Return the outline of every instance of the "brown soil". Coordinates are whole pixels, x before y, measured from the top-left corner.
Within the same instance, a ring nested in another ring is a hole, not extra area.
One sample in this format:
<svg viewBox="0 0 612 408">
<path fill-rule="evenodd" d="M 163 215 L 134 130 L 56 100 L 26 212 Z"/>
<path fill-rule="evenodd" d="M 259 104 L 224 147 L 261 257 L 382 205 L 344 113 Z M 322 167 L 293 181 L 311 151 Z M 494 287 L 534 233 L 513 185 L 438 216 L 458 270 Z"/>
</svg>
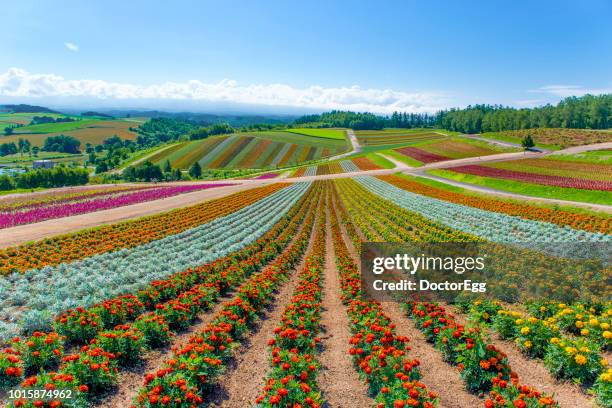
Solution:
<svg viewBox="0 0 612 408">
<path fill-rule="evenodd" d="M 397 325 L 397 333 L 410 338 L 411 350 L 408 355 L 419 360 L 421 365 L 422 382 L 427 385 L 428 389 L 438 394 L 440 398 L 440 408 L 468 408 L 484 406 L 483 400 L 467 391 L 457 369 L 444 361 L 440 352 L 431 344 L 427 342 L 423 334 L 415 328 L 412 322 L 401 310 L 397 303 L 383 303 L 383 309 Z"/>
<path fill-rule="evenodd" d="M 532 386 L 545 393 L 553 396 L 562 408 L 591 407 L 596 407 L 594 400 L 586 395 L 579 386 L 572 383 L 556 380 L 545 367 L 542 360 L 534 359 L 529 359 L 520 352 L 512 341 L 502 340 L 497 333 L 492 330 L 489 331 L 492 343 L 502 351 L 507 354 L 510 365 L 513 371 L 517 373 L 521 384 Z M 465 324 L 466 320 L 465 316 L 456 310 L 453 306 L 445 305 L 446 308 L 454 314 L 458 322 Z"/>
<path fill-rule="evenodd" d="M 225 303 L 233 298 L 233 294 L 231 293 L 220 298 L 212 309 L 201 314 L 197 323 L 192 326 L 186 331 L 182 332 L 174 337 L 171 346 L 160 350 L 154 350 L 146 353 L 144 360 L 141 364 L 127 371 L 120 371 L 119 378 L 119 385 L 115 392 L 108 398 L 95 405 L 100 408 L 122 408 L 129 407 L 143 383 L 145 373 L 154 372 L 162 368 L 169 356 L 172 350 L 180 348 L 187 343 L 191 336 L 205 328 L 214 318 L 223 307 Z"/>
<path fill-rule="evenodd" d="M 367 394 L 367 384 L 360 380 L 348 353 L 350 336 L 348 316 L 340 297 L 340 286 L 339 273 L 336 267 L 334 250 L 330 226 L 328 223 L 326 237 L 326 260 L 324 273 L 321 323 L 323 328 L 323 333 L 321 337 L 323 350 L 319 358 L 323 365 L 323 370 L 319 376 L 318 382 L 324 398 L 330 408 L 342 408 L 346 407 L 365 408 L 374 406 L 374 401 Z"/>
<path fill-rule="evenodd" d="M 208 189 L 179 195 L 158 200 L 141 203 L 94 212 L 76 215 L 59 219 L 52 219 L 32 224 L 21 225 L 0 230 L 0 248 L 21 244 L 26 242 L 40 240 L 48 237 L 107 224 L 159 213 L 200 203 L 206 201 L 227 196 L 234 193 L 260 186 L 270 182 L 265 181 L 261 183 L 249 183 Z"/>
<path fill-rule="evenodd" d="M 267 311 L 258 324 L 253 330 L 247 341 L 243 343 L 235 354 L 235 358 L 229 365 L 226 371 L 207 399 L 207 403 L 214 407 L 226 407 L 230 408 L 247 407 L 251 405 L 263 389 L 266 374 L 269 368 L 269 360 L 268 341 L 272 336 L 274 328 L 278 326 L 285 307 L 290 301 L 299 281 L 297 272 L 305 266 L 305 256 L 291 273 L 289 281 L 283 285 L 277 293 Z M 312 233 L 305 255 L 309 253 L 313 245 Z M 316 227 L 316 218 L 312 228 Z"/>
<path fill-rule="evenodd" d="M 223 308 L 225 303 L 233 299 L 235 293 L 231 292 L 225 296 L 219 298 L 217 302 L 212 309 L 201 314 L 197 323 L 189 328 L 188 330 L 175 336 L 170 346 L 164 349 L 151 351 L 146 354 L 142 363 L 128 371 L 119 372 L 119 387 L 108 398 L 94 405 L 99 408 L 121 408 L 128 407 L 137 394 L 139 389 L 142 385 L 144 376 L 147 373 L 156 371 L 162 367 L 173 349 L 178 349 L 187 343 L 191 336 L 205 328 Z M 289 243 L 287 247 L 291 246 L 295 242 L 295 238 L 300 234 L 304 226 L 301 224 L 294 237 Z"/>
</svg>

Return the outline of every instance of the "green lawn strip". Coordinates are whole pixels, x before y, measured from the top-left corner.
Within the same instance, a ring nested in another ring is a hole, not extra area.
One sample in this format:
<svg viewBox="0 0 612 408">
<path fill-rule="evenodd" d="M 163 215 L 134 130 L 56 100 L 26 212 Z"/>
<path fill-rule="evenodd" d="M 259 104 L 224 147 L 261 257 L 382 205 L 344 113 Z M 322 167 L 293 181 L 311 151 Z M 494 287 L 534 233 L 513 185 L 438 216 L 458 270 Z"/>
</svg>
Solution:
<svg viewBox="0 0 612 408">
<path fill-rule="evenodd" d="M 239 135 L 248 135 L 270 140 L 274 142 L 293 143 L 302 146 L 318 146 L 331 148 L 334 147 L 346 147 L 348 142 L 344 140 L 326 138 L 311 136 L 284 131 L 265 131 L 261 132 L 251 132 L 239 133 Z"/>
<path fill-rule="evenodd" d="M 69 131 L 87 127 L 93 125 L 98 124 L 103 121 L 99 119 L 85 119 L 71 122 L 47 123 L 32 125 L 16 128 L 14 132 L 15 134 L 30 133 L 52 133 Z"/>
<path fill-rule="evenodd" d="M 559 154 L 549 155 L 545 158 L 552 160 L 574 162 L 601 164 L 612 165 L 612 150 L 594 150 L 581 153 L 564 155 L 566 154 Z"/>
<path fill-rule="evenodd" d="M 398 173 L 395 175 L 403 178 L 439 189 L 464 195 L 469 196 L 486 199 L 493 199 L 498 201 L 524 205 L 527 204 L 534 207 L 539 207 L 570 212 L 595 216 L 605 218 L 612 218 L 612 214 L 588 209 L 587 208 L 537 202 L 531 201 L 527 203 L 523 200 L 501 197 L 463 188 L 427 178 L 403 173 Z"/>
<path fill-rule="evenodd" d="M 384 169 L 390 169 L 395 168 L 395 164 L 378 154 L 373 153 L 369 153 L 364 156 L 378 166 Z"/>
<path fill-rule="evenodd" d="M 166 160 L 170 160 L 172 166 L 174 165 L 173 154 L 182 150 L 185 149 L 189 142 L 179 142 L 168 148 L 164 150 L 161 149 L 154 155 L 149 159 L 152 163 L 159 165 L 163 164 Z"/>
<path fill-rule="evenodd" d="M 158 154 L 161 155 L 178 147 L 180 147 L 181 143 L 175 143 L 173 144 L 166 144 L 160 145 L 146 149 L 137 151 L 131 154 L 129 158 L 122 163 L 117 169 L 123 169 L 127 167 L 135 161 L 152 154 L 155 153 L 155 154 L 147 159 L 148 160 L 155 164 L 163 164 L 164 160 L 157 162 L 153 160 Z"/>
<path fill-rule="evenodd" d="M 296 128 L 292 129 L 287 129 L 287 132 L 295 133 L 310 136 L 322 138 L 342 140 L 346 140 L 346 134 L 345 130 L 338 129 L 322 128 Z"/>
<path fill-rule="evenodd" d="M 587 190 L 541 185 L 501 179 L 464 174 L 454 172 L 447 170 L 431 170 L 426 173 L 453 180 L 470 184 L 487 187 L 501 191 L 508 192 L 530 196 L 599 204 L 610 204 L 610 193 L 605 191 Z"/>
<path fill-rule="evenodd" d="M 516 147 L 509 147 L 501 146 L 497 144 L 487 142 L 482 140 L 474 139 L 462 136 L 453 136 L 451 140 L 459 141 L 479 147 L 494 151 L 495 153 L 512 152 L 518 152 L 524 149 Z"/>
</svg>

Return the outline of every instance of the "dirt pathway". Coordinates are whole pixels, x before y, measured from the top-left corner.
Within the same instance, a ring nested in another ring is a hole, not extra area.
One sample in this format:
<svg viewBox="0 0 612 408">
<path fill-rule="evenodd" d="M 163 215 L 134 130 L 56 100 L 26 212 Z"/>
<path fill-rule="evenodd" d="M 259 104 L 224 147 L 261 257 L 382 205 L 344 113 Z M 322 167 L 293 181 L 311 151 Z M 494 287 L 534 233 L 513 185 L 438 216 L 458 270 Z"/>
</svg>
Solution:
<svg viewBox="0 0 612 408">
<path fill-rule="evenodd" d="M 396 332 L 401 335 L 409 337 L 411 350 L 408 355 L 419 360 L 421 364 L 422 381 L 432 391 L 436 392 L 440 398 L 440 408 L 456 408 L 479 407 L 484 405 L 484 401 L 466 390 L 464 383 L 460 376 L 459 371 L 444 361 L 441 354 L 432 344 L 427 342 L 424 335 L 414 327 L 413 323 L 401 310 L 396 302 L 383 303 L 383 309 L 397 325 Z"/>
<path fill-rule="evenodd" d="M 350 336 L 348 316 L 340 297 L 340 284 L 339 273 L 336 267 L 335 256 L 330 225 L 328 222 L 326 234 L 326 257 L 325 261 L 321 324 L 323 328 L 322 340 L 323 350 L 319 358 L 323 366 L 323 370 L 319 376 L 318 383 L 324 397 L 330 408 L 343 408 L 347 407 L 362 408 L 372 407 L 375 403 L 367 394 L 367 384 L 360 380 L 348 353 Z"/>
<path fill-rule="evenodd" d="M 153 201 L 146 202 L 57 219 L 52 219 L 32 224 L 28 224 L 0 230 L 0 248 L 21 244 L 26 242 L 38 240 L 83 229 L 159 213 L 196 204 L 210 200 L 227 196 L 234 193 L 258 187 L 270 182 L 248 183 L 214 188 L 188 193 Z"/>
<path fill-rule="evenodd" d="M 266 374 L 269 368 L 268 340 L 272 337 L 274 328 L 278 326 L 285 307 L 290 301 L 299 282 L 298 272 L 305 266 L 306 255 L 292 271 L 288 281 L 282 285 L 265 314 L 253 329 L 247 341 L 243 343 L 235 354 L 235 358 L 230 364 L 206 401 L 213 407 L 224 407 L 233 408 L 250 406 L 259 395 L 263 388 Z M 304 254 L 309 254 L 313 245 L 313 233 L 311 233 L 309 244 Z M 313 232 L 318 220 L 314 219 Z"/>
<path fill-rule="evenodd" d="M 187 343 L 191 336 L 205 328 L 222 309 L 225 303 L 233 298 L 233 292 L 227 295 L 218 299 L 218 301 L 212 309 L 201 314 L 197 322 L 186 331 L 180 333 L 173 338 L 171 346 L 158 350 L 154 350 L 146 353 L 144 360 L 141 364 L 131 369 L 124 371 L 120 371 L 119 378 L 119 385 L 115 393 L 111 396 L 95 406 L 99 408 L 122 408 L 129 407 L 143 383 L 145 373 L 154 372 L 162 368 L 173 349 L 179 349 Z"/>
<path fill-rule="evenodd" d="M 562 408 L 571 408 L 580 407 L 585 408 L 597 406 L 592 399 L 583 393 L 577 385 L 567 382 L 563 382 L 555 379 L 545 367 L 542 360 L 526 358 L 518 349 L 512 341 L 502 340 L 497 333 L 491 330 L 491 342 L 507 355 L 511 367 L 518 375 L 521 384 L 532 386 L 547 394 L 552 395 Z M 454 307 L 450 305 L 444 305 L 451 313 L 455 315 L 456 321 L 462 324 L 466 324 L 466 317 Z"/>
</svg>

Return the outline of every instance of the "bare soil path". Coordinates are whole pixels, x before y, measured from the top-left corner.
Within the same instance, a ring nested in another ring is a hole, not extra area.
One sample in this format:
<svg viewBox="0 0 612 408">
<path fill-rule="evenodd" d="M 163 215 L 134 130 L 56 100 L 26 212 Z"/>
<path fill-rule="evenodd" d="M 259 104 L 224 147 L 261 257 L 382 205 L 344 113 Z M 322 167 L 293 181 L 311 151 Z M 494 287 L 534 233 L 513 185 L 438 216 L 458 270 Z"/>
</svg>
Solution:
<svg viewBox="0 0 612 408">
<path fill-rule="evenodd" d="M 318 379 L 319 386 L 327 403 L 329 408 L 343 408 L 347 407 L 362 408 L 368 408 L 374 406 L 374 400 L 367 395 L 367 384 L 359 378 L 348 353 L 350 337 L 349 323 L 345 308 L 340 297 L 340 278 L 336 265 L 334 248 L 332 240 L 331 228 L 328 222 L 326 234 L 326 250 L 321 323 L 324 331 L 321 337 L 323 350 L 319 358 L 324 368 Z"/>
<path fill-rule="evenodd" d="M 421 365 L 422 382 L 427 385 L 428 389 L 438 394 L 440 398 L 440 408 L 458 408 L 479 407 L 484 405 L 484 401 L 466 390 L 464 383 L 458 370 L 444 361 L 441 354 L 432 344 L 427 342 L 424 335 L 414 327 L 413 323 L 401 310 L 397 302 L 382 303 L 383 309 L 397 325 L 396 330 L 398 334 L 409 337 L 411 350 L 408 355 L 419 360 Z"/>
<path fill-rule="evenodd" d="M 16 245 L 31 241 L 35 241 L 56 235 L 68 233 L 105 224 L 115 223 L 126 220 L 159 213 L 200 203 L 206 201 L 227 196 L 234 193 L 246 190 L 269 183 L 248 183 L 214 188 L 188 193 L 153 201 L 146 202 L 100 211 L 56 219 L 52 219 L 32 224 L 28 224 L 0 230 L 0 248 Z"/>
<path fill-rule="evenodd" d="M 311 233 L 309 244 L 301 261 L 293 270 L 290 275 L 289 280 L 282 285 L 269 306 L 265 314 L 253 329 L 247 341 L 243 343 L 235 354 L 234 358 L 206 401 L 213 407 L 224 407 L 233 408 L 250 406 L 257 397 L 263 388 L 266 374 L 269 369 L 269 362 L 268 341 L 273 335 L 274 328 L 278 326 L 285 307 L 290 301 L 299 282 L 298 273 L 304 266 L 306 257 L 313 245 L 313 233 Z M 313 232 L 317 222 L 316 218 L 313 227 Z"/>
</svg>

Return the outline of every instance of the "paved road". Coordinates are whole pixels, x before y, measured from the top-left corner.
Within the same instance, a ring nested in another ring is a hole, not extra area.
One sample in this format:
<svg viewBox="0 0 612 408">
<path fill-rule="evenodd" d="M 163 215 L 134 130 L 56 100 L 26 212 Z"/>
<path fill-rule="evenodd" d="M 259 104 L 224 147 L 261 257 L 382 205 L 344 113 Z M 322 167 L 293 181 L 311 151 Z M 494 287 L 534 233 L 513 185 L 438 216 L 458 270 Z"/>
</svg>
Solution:
<svg viewBox="0 0 612 408">
<path fill-rule="evenodd" d="M 355 154 L 362 152 L 362 148 L 359 143 L 357 138 L 353 130 L 349 129 L 346 131 L 352 146 L 352 151 L 347 152 L 339 155 L 329 157 L 328 160 L 336 160 Z"/>
<path fill-rule="evenodd" d="M 468 189 L 498 196 L 530 201 L 582 207 L 612 213 L 612 206 L 527 196 L 459 182 L 425 174 L 425 170 L 454 167 L 455 166 L 500 161 L 505 161 L 544 156 L 549 153 L 520 152 L 518 153 L 507 153 L 432 163 L 419 167 L 410 167 L 387 156 L 397 167 L 392 169 L 384 169 L 305 177 L 261 180 L 229 180 L 201 181 L 201 183 L 210 183 L 214 184 L 232 182 L 239 184 L 184 194 L 164 199 L 69 217 L 51 220 L 0 230 L 0 248 L 40 239 L 50 236 L 76 231 L 82 229 L 158 213 L 192 205 L 256 187 L 278 182 L 296 182 L 353 177 L 367 175 L 373 176 L 394 174 L 400 172 L 429 178 Z M 580 151 L 608 148 L 606 143 L 595 146 L 583 146 Z M 556 152 L 558 154 L 577 151 L 571 148 Z M 194 182 L 175 182 L 167 184 L 191 184 Z"/>
<path fill-rule="evenodd" d="M 612 142 L 608 142 L 604 143 L 601 143 L 581 146 L 577 146 L 568 148 L 561 150 L 552 152 L 551 155 L 559 155 L 576 154 L 586 152 L 588 151 L 612 149 Z"/>
</svg>

